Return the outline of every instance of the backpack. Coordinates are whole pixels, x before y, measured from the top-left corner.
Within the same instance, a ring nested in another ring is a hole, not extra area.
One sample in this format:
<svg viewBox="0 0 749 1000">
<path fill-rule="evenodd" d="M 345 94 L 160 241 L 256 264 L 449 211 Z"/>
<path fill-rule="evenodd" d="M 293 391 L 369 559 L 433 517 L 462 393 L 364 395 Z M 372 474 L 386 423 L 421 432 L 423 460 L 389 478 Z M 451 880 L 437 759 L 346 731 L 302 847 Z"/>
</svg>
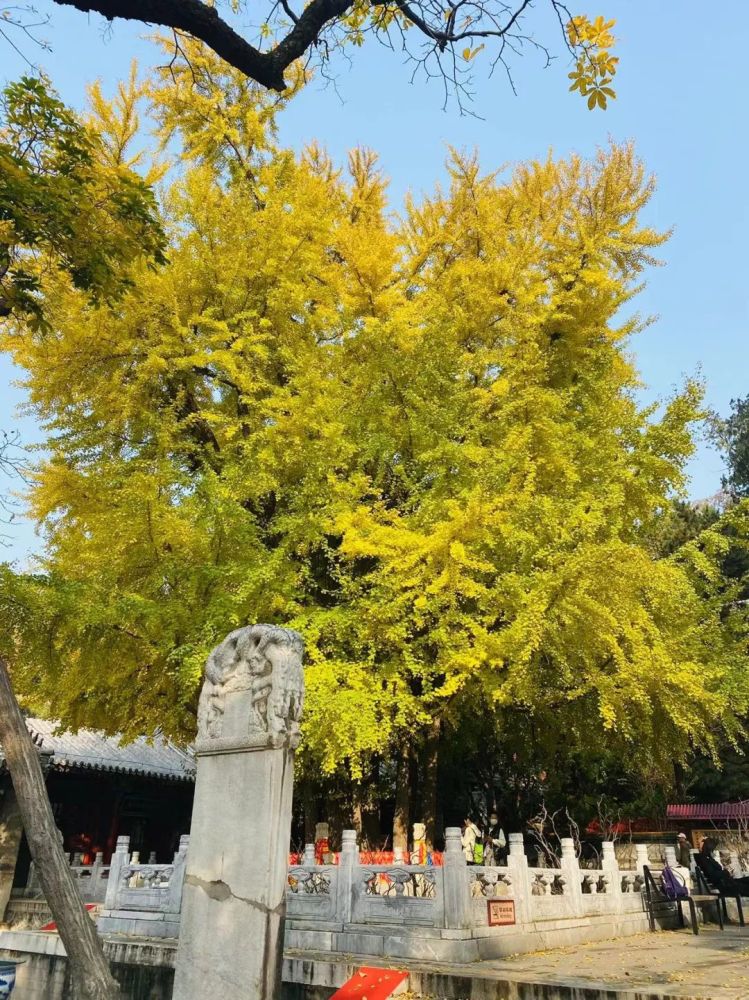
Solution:
<svg viewBox="0 0 749 1000">
<path fill-rule="evenodd" d="M 689 889 L 681 877 L 668 866 L 665 866 L 662 871 L 661 880 L 663 892 L 669 900 L 686 899 L 689 895 Z"/>
<path fill-rule="evenodd" d="M 484 855 L 484 847 L 483 843 L 477 840 L 474 845 L 473 852 L 473 857 L 474 863 L 480 865 L 483 863 Z"/>
</svg>

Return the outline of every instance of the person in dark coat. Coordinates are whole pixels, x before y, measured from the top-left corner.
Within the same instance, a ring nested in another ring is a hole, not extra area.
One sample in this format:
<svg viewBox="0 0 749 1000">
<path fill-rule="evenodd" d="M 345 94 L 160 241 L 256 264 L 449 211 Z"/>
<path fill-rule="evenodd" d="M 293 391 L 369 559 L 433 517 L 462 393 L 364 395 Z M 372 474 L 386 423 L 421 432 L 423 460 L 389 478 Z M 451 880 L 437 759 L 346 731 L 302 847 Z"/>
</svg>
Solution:
<svg viewBox="0 0 749 1000">
<path fill-rule="evenodd" d="M 727 894 L 739 894 L 743 897 L 749 897 L 749 877 L 745 876 L 736 878 L 718 861 L 713 856 L 713 852 L 718 848 L 715 839 L 707 838 L 702 842 L 700 850 L 695 857 L 696 865 L 705 876 L 712 886 Z"/>
</svg>

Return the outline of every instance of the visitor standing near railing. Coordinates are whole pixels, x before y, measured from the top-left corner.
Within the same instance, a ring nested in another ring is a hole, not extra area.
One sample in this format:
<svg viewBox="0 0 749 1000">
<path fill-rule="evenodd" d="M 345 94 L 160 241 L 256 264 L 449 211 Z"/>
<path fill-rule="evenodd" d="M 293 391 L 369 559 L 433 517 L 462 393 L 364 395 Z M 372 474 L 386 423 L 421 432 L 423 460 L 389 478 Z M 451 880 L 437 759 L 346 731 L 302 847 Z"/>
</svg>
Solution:
<svg viewBox="0 0 749 1000">
<path fill-rule="evenodd" d="M 505 865 L 507 858 L 507 842 L 505 834 L 497 814 L 493 811 L 489 819 L 489 826 L 484 836 L 484 849 L 483 864 L 487 866 Z"/>
<path fill-rule="evenodd" d="M 466 862 L 470 865 L 483 862 L 483 844 L 481 838 L 481 832 L 469 815 L 464 821 L 461 839 L 461 844 Z M 477 858 L 477 847 L 481 847 L 481 858 Z"/>
</svg>

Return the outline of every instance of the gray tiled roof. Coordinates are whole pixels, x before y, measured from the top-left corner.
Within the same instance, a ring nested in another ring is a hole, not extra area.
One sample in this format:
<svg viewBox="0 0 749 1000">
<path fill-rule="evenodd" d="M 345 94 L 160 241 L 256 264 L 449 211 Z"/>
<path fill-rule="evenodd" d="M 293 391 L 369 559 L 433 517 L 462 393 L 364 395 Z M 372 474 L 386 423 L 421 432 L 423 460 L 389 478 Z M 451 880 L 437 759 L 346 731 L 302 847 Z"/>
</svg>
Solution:
<svg viewBox="0 0 749 1000">
<path fill-rule="evenodd" d="M 151 740 L 141 737 L 132 742 L 122 743 L 119 737 L 106 735 L 100 732 L 82 729 L 75 733 L 59 731 L 59 723 L 37 718 L 26 718 L 27 726 L 40 752 L 51 754 L 51 765 L 55 770 L 82 769 L 137 774 L 174 780 L 193 781 L 195 774 L 195 762 L 191 751 L 180 749 L 157 733 Z"/>
</svg>

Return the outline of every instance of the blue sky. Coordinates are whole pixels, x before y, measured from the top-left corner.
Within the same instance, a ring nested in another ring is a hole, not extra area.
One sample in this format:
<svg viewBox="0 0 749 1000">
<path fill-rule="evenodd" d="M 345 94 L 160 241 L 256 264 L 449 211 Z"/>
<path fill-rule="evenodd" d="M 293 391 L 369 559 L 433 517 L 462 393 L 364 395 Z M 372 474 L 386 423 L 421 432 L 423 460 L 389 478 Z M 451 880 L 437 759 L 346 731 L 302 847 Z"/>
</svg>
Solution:
<svg viewBox="0 0 749 1000">
<path fill-rule="evenodd" d="M 744 0 L 723 0 L 712 17 L 699 0 L 595 0 L 593 7 L 573 9 L 616 19 L 620 65 L 616 83 L 618 98 L 607 112 L 588 112 L 581 98 L 567 92 L 567 63 L 553 24 L 543 12 L 545 0 L 537 0 L 533 21 L 542 40 L 548 40 L 560 57 L 547 70 L 533 53 L 515 65 L 516 98 L 501 73 L 490 80 L 478 64 L 472 116 L 461 116 L 453 105 L 443 111 L 443 95 L 437 81 L 410 83 L 411 71 L 400 56 L 372 43 L 335 64 L 338 90 L 314 83 L 288 107 L 281 120 L 281 140 L 297 148 L 317 138 L 339 162 L 355 144 L 375 148 L 391 181 L 392 205 L 397 209 L 409 189 L 418 195 L 444 177 L 445 147 L 477 148 L 487 171 L 518 160 L 576 151 L 587 156 L 610 140 L 634 139 L 639 155 L 658 177 L 658 191 L 648 211 L 649 223 L 675 232 L 661 254 L 666 266 L 652 271 L 638 307 L 659 319 L 632 343 L 648 399 L 664 399 L 688 375 L 702 374 L 709 406 L 725 414 L 731 398 L 749 394 L 749 364 L 746 347 L 749 328 L 749 286 L 747 274 L 749 116 L 746 61 L 749 50 L 749 4 Z M 108 29 L 103 19 L 41 2 L 38 8 L 52 18 L 45 32 L 53 51 L 41 54 L 26 44 L 25 52 L 44 67 L 65 100 L 77 106 L 84 102 L 86 82 L 100 77 L 106 86 L 125 74 L 134 54 L 144 68 L 160 61 L 159 53 L 143 37 L 147 30 L 116 22 Z M 11 386 L 13 374 L 6 360 L 0 358 L 0 427 L 19 427 L 28 440 L 38 434 L 32 422 L 16 415 L 23 394 Z M 707 497 L 719 489 L 722 466 L 718 454 L 703 445 L 691 466 L 691 496 Z M 0 557 L 21 559 L 37 545 L 31 526 L 21 521 L 7 529 L 11 545 Z M 0 40 L 0 77 L 11 80 L 25 70 L 24 61 Z"/>
</svg>

